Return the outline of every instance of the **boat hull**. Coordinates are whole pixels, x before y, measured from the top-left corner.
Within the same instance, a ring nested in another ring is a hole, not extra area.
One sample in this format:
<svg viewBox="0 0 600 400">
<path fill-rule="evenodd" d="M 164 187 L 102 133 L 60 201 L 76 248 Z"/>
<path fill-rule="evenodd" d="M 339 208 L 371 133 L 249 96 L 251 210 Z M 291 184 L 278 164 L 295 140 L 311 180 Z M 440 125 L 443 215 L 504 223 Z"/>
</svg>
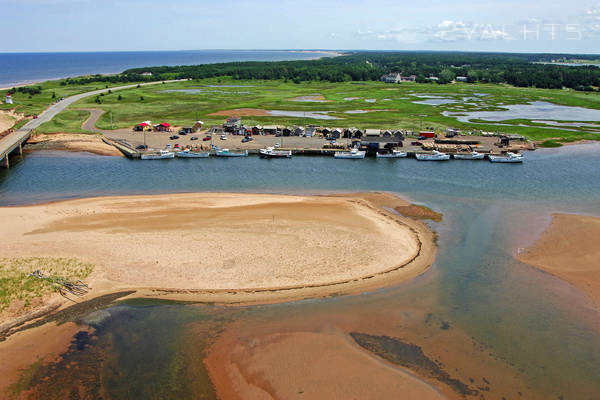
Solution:
<svg viewBox="0 0 600 400">
<path fill-rule="evenodd" d="M 523 158 L 512 158 L 500 156 L 490 156 L 489 158 L 490 162 L 497 163 L 521 163 L 523 162 Z"/>
<path fill-rule="evenodd" d="M 378 153 L 376 154 L 376 158 L 393 158 L 391 159 L 400 158 L 405 158 L 407 157 L 407 153 L 402 152 L 400 153 L 390 153 L 382 154 Z"/>
<path fill-rule="evenodd" d="M 164 154 L 160 155 L 156 154 L 143 154 L 139 157 L 143 160 L 150 160 L 169 159 L 173 159 L 175 156 L 174 152 L 169 154 Z"/>
<path fill-rule="evenodd" d="M 259 153 L 260 158 L 270 159 L 275 158 L 291 158 L 292 154 L 291 151 L 268 151 L 260 150 Z"/>
<path fill-rule="evenodd" d="M 417 160 L 422 161 L 446 161 L 450 159 L 450 155 L 444 154 L 446 155 L 440 155 L 420 154 L 416 154 L 416 156 Z"/>
<path fill-rule="evenodd" d="M 248 153 L 247 152 L 239 153 L 221 153 L 217 152 L 215 155 L 215 156 L 220 157 L 247 157 L 248 155 Z"/>
<path fill-rule="evenodd" d="M 200 153 L 190 152 L 177 152 L 176 155 L 179 158 L 207 158 L 211 155 L 207 152 Z"/>
<path fill-rule="evenodd" d="M 349 152 L 337 152 L 334 154 L 334 158 L 339 159 L 364 159 L 366 155 L 366 152 L 362 151 L 361 151 L 353 153 Z"/>
</svg>

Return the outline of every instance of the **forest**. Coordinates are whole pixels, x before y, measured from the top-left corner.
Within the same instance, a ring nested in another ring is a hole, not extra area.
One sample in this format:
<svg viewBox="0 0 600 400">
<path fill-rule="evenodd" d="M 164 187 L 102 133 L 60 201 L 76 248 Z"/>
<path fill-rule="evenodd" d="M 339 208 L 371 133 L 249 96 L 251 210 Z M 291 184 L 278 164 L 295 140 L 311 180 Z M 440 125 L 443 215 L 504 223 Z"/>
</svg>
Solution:
<svg viewBox="0 0 600 400">
<path fill-rule="evenodd" d="M 594 65 L 584 65 L 580 66 L 564 65 L 549 62 L 558 59 L 573 58 L 573 55 L 555 54 L 472 53 L 464 52 L 372 52 L 362 51 L 347 53 L 341 56 L 313 60 L 262 62 L 236 62 L 181 66 L 163 66 L 129 69 L 120 74 L 109 76 L 96 75 L 92 76 L 65 80 L 65 84 L 83 84 L 91 82 L 132 82 L 155 81 L 171 79 L 203 79 L 223 76 L 243 80 L 255 79 L 292 81 L 296 83 L 311 81 L 343 82 L 354 81 L 378 81 L 385 73 L 398 72 L 404 75 L 415 75 L 418 83 L 446 84 L 452 82 L 457 76 L 466 77 L 469 83 L 503 83 L 521 87 L 530 87 L 550 89 L 570 88 L 582 91 L 597 91 L 600 84 L 600 68 Z M 599 56 L 582 55 L 578 58 L 600 62 Z M 438 80 L 430 80 L 432 76 Z"/>
</svg>

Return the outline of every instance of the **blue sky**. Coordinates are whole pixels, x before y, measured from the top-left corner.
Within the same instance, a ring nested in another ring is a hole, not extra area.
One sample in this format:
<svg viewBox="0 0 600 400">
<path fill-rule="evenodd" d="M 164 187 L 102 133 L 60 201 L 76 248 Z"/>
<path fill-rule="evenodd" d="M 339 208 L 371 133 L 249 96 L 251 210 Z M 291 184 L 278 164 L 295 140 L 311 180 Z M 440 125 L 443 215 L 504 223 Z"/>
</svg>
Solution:
<svg viewBox="0 0 600 400">
<path fill-rule="evenodd" d="M 170 50 L 209 49 L 315 49 L 451 50 L 541 52 L 596 53 L 600 52 L 600 1 L 519 0 L 487 1 L 457 0 L 451 2 L 436 0 L 425 1 L 355 0 L 342 1 L 322 0 L 266 0 L 252 1 L 230 0 L 20 0 L 0 0 L 3 17 L 4 40 L 0 44 L 0 52 L 53 51 Z"/>
</svg>

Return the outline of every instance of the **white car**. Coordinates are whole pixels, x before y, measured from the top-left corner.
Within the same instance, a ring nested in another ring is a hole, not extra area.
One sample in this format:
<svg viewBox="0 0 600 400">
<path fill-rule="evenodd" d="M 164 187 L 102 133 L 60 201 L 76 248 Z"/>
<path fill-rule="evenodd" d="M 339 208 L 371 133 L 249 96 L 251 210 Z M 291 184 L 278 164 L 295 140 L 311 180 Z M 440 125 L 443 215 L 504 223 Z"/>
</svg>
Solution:
<svg viewBox="0 0 600 400">
<path fill-rule="evenodd" d="M 222 140 L 227 140 L 227 136 L 225 135 L 221 135 L 220 138 Z"/>
<path fill-rule="evenodd" d="M 275 143 L 274 146 L 276 148 L 278 148 L 282 145 L 279 143 Z"/>
<path fill-rule="evenodd" d="M 169 142 L 166 146 L 166 149 L 169 150 L 173 147 L 172 146 Z"/>
</svg>

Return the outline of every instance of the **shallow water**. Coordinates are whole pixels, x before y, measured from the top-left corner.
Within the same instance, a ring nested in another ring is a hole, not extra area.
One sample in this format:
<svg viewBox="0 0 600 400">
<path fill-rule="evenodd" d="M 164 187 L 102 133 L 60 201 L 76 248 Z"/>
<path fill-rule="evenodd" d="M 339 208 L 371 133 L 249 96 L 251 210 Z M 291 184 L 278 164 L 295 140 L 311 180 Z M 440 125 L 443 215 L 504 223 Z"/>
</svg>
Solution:
<svg viewBox="0 0 600 400">
<path fill-rule="evenodd" d="M 176 160 L 145 163 L 119 158 L 72 153 L 30 153 L 8 171 L 0 170 L 0 205 L 26 204 L 69 198 L 108 195 L 202 191 L 264 192 L 276 193 L 321 193 L 341 191 L 383 190 L 398 193 L 444 214 L 443 222 L 430 224 L 439 234 L 439 253 L 433 268 L 414 281 L 368 294 L 277 305 L 249 307 L 241 309 L 167 304 L 133 304 L 108 308 L 109 316 L 97 323 L 99 344 L 82 350 L 81 359 L 89 352 L 98 352 L 110 361 L 105 367 L 90 363 L 87 369 L 102 377 L 112 399 L 132 392 L 132 397 L 144 398 L 146 382 L 166 382 L 167 377 L 179 377 L 172 386 L 161 386 L 165 398 L 213 396 L 198 353 L 228 321 L 258 321 L 266 326 L 294 317 L 310 326 L 315 316 L 334 325 L 347 320 L 355 320 L 353 329 L 366 333 L 378 330 L 377 324 L 393 324 L 390 334 L 397 337 L 408 334 L 403 328 L 417 309 L 447 323 L 450 333 L 464 331 L 525 380 L 531 392 L 554 398 L 593 398 L 600 390 L 600 343 L 598 313 L 580 293 L 551 276 L 519 263 L 512 257 L 517 248 L 530 244 L 544 227 L 550 212 L 571 212 L 600 215 L 600 143 L 525 153 L 526 161 L 521 165 L 502 165 L 480 162 L 420 163 L 412 159 L 390 160 L 366 159 L 350 165 L 330 158 L 302 157 L 267 162 L 256 157 L 234 159 Z M 429 319 L 409 322 L 419 329 L 428 329 Z M 182 376 L 194 376 L 199 385 Z M 361 322 L 368 314 L 370 323 Z M 183 349 L 196 349 L 187 354 Z"/>
<path fill-rule="evenodd" d="M 516 119 L 568 121 L 596 122 L 600 121 L 600 110 L 581 107 L 566 106 L 540 101 L 536 101 L 528 104 L 521 104 L 505 105 L 501 107 L 506 110 L 498 111 L 472 111 L 474 112 L 462 111 L 459 116 L 452 112 L 444 112 L 444 116 L 455 116 L 460 122 L 469 122 L 470 120 L 477 119 L 489 121 L 502 121 Z"/>
</svg>

